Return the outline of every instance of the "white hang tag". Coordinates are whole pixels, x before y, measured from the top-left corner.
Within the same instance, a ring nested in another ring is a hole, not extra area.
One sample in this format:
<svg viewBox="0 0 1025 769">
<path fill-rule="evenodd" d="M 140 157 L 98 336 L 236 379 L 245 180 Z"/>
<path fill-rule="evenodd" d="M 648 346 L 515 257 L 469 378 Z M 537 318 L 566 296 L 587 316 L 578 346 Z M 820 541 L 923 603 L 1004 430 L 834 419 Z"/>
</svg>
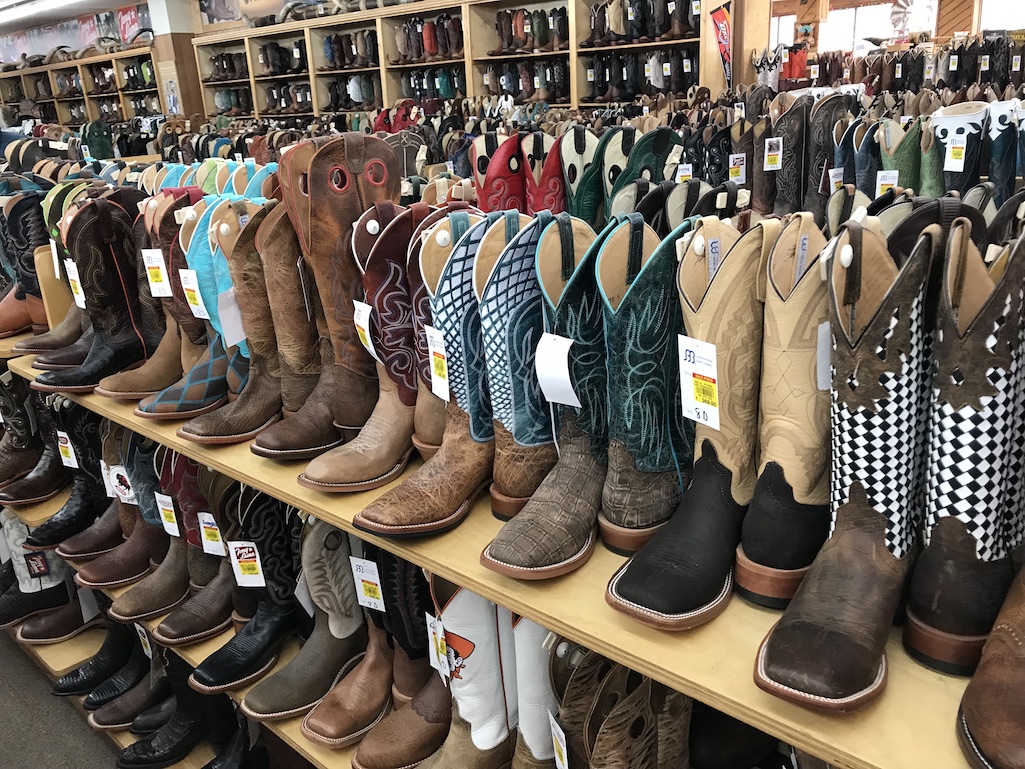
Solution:
<svg viewBox="0 0 1025 769">
<path fill-rule="evenodd" d="M 77 591 L 79 601 L 81 609 L 83 622 L 87 623 L 99 615 L 100 611 L 93 590 L 81 586 Z"/>
<path fill-rule="evenodd" d="M 677 165 L 676 180 L 677 183 L 684 183 L 690 181 L 693 175 L 692 164 L 686 163 L 681 163 Z"/>
<path fill-rule="evenodd" d="M 148 633 L 139 623 L 133 623 L 139 638 L 143 650 L 149 660 L 153 658 L 153 652 Z"/>
<path fill-rule="evenodd" d="M 548 712 L 554 747 L 554 757 L 556 769 L 569 769 L 568 751 L 565 734 L 562 728 L 551 711 Z"/>
<path fill-rule="evenodd" d="M 310 617 L 314 617 L 316 608 L 310 593 L 307 579 L 304 571 L 300 571 L 294 593 L 296 599 Z"/>
<path fill-rule="evenodd" d="M 239 163 L 244 163 L 244 159 L 242 154 L 241 152 L 238 152 L 234 153 L 234 159 Z"/>
<path fill-rule="evenodd" d="M 715 345 L 683 335 L 679 335 L 679 361 L 681 376 L 681 393 L 684 416 L 716 430 L 720 429 L 716 349 Z"/>
<path fill-rule="evenodd" d="M 849 81 L 851 77 L 851 72 L 850 68 L 845 67 L 843 70 L 843 79 Z"/>
<path fill-rule="evenodd" d="M 669 1 L 667 5 L 669 15 L 675 12 L 676 7 L 676 3 L 672 0 Z"/>
<path fill-rule="evenodd" d="M 1012 57 L 1012 72 L 1017 72 L 1021 70 L 1022 56 L 1020 55 L 1016 55 Z"/>
<path fill-rule="evenodd" d="M 900 124 L 902 129 L 906 129 L 908 125 L 909 125 L 914 121 L 915 117 L 911 115 L 902 115 L 900 118 Z"/>
<path fill-rule="evenodd" d="M 899 170 L 882 170 L 877 172 L 876 177 L 876 186 L 875 197 L 879 197 L 887 191 L 897 185 L 899 177 Z"/>
<path fill-rule="evenodd" d="M 242 587 L 264 587 L 266 583 L 257 546 L 254 542 L 246 541 L 228 541 L 227 547 L 237 586 Z"/>
<path fill-rule="evenodd" d="M 534 76 L 533 81 L 533 86 L 535 89 L 540 88 L 540 79 L 538 76 Z"/>
<path fill-rule="evenodd" d="M 818 389 L 822 391 L 830 391 L 832 375 L 831 368 L 832 341 L 830 323 L 826 321 L 819 325 L 817 343 L 817 381 Z"/>
<path fill-rule="evenodd" d="M 532 31 L 532 23 L 529 21 L 525 21 L 524 24 L 524 30 L 525 34 L 530 34 Z"/>
<path fill-rule="evenodd" d="M 746 165 L 747 161 L 745 153 L 738 153 L 729 155 L 729 161 L 728 180 L 740 185 L 747 183 L 746 174 Z"/>
<path fill-rule="evenodd" d="M 100 461 L 100 467 L 101 475 L 105 489 L 106 495 L 109 498 L 114 498 L 116 495 L 110 479 L 110 468 L 102 458 Z"/>
<path fill-rule="evenodd" d="M 160 249 L 142 249 L 142 254 L 152 297 L 172 297 L 172 291 L 165 265 L 163 255 Z"/>
<path fill-rule="evenodd" d="M 964 172 L 965 156 L 967 141 L 965 136 L 952 136 L 946 146 L 946 150 L 943 170 L 947 172 Z"/>
<path fill-rule="evenodd" d="M 196 271 L 189 269 L 179 269 L 179 274 L 182 287 L 184 291 L 187 302 L 194 317 L 201 319 L 211 319 L 206 308 L 201 294 L 199 289 Z"/>
<path fill-rule="evenodd" d="M 671 62 L 664 62 L 662 65 L 663 76 L 671 76 Z"/>
<path fill-rule="evenodd" d="M 581 404 L 575 392 L 570 378 L 568 355 L 574 340 L 551 333 L 543 333 L 538 343 L 535 356 L 535 368 L 539 384 L 546 399 L 550 402 L 579 408 Z"/>
<path fill-rule="evenodd" d="M 844 183 L 844 168 L 835 168 L 828 171 L 830 188 L 831 192 L 841 189 Z"/>
<path fill-rule="evenodd" d="M 789 48 L 784 47 L 782 57 L 782 61 L 785 63 L 789 62 L 790 56 L 790 52 Z"/>
<path fill-rule="evenodd" d="M 692 0 L 692 13 L 695 15 L 700 15 L 701 11 L 701 5 L 700 0 Z"/>
<path fill-rule="evenodd" d="M 436 396 L 447 402 L 451 400 L 451 396 L 449 387 L 447 357 L 444 336 L 439 330 L 426 324 L 424 327 L 428 342 L 432 390 Z"/>
<path fill-rule="evenodd" d="M 85 297 L 83 292 L 77 267 L 69 257 L 64 262 L 74 300 L 75 305 L 84 310 L 86 307 Z"/>
<path fill-rule="evenodd" d="M 298 47 L 294 48 L 293 49 L 293 58 L 298 61 L 301 57 L 300 51 Z"/>
<path fill-rule="evenodd" d="M 437 670 L 446 684 L 450 676 L 447 641 L 444 630 L 443 622 L 440 617 L 435 618 L 431 613 L 426 613 L 429 647 L 429 660 L 431 667 Z"/>
<path fill-rule="evenodd" d="M 204 552 L 216 556 L 225 557 L 227 553 L 219 528 L 213 515 L 208 512 L 201 512 L 197 514 L 200 528 L 200 538 Z"/>
<path fill-rule="evenodd" d="M 957 54 L 953 54 L 949 56 L 948 65 L 948 70 L 951 72 L 958 70 L 959 58 Z"/>
<path fill-rule="evenodd" d="M 594 82 L 595 78 L 595 70 L 592 68 L 588 68 L 586 71 L 586 78 L 587 82 Z"/>
<path fill-rule="evenodd" d="M 923 76 L 925 80 L 930 80 L 933 78 L 935 70 L 935 66 L 934 62 L 930 61 L 926 63 Z"/>
<path fill-rule="evenodd" d="M 81 154 L 83 158 L 91 158 L 91 153 L 89 147 L 85 144 L 81 144 L 80 147 Z"/>
<path fill-rule="evenodd" d="M 650 63 L 646 63 L 644 66 L 644 76 L 650 79 L 652 72 L 652 68 Z"/>
<path fill-rule="evenodd" d="M 746 118 L 746 104 L 743 102 L 736 102 L 733 106 L 734 110 L 734 114 L 735 120 L 743 119 Z"/>
<path fill-rule="evenodd" d="M 990 70 L 990 57 L 989 53 L 981 56 L 980 71 L 984 72 Z"/>
<path fill-rule="evenodd" d="M 71 442 L 68 433 L 61 430 L 57 430 L 58 450 L 63 465 L 70 468 L 75 469 L 79 468 L 79 464 L 77 458 L 74 447 Z"/>
<path fill-rule="evenodd" d="M 239 306 L 235 294 L 235 289 L 233 287 L 218 295 L 218 310 L 222 328 L 222 334 L 225 347 L 237 345 L 247 338 L 245 331 Z"/>
<path fill-rule="evenodd" d="M 783 137 L 773 137 L 766 140 L 765 145 L 763 167 L 763 171 L 779 171 L 782 167 L 782 161 Z"/>
<path fill-rule="evenodd" d="M 488 73 L 484 73 L 483 76 L 483 81 L 484 85 L 490 85 L 490 74 Z"/>
<path fill-rule="evenodd" d="M 358 300 L 354 300 L 354 322 L 360 342 L 376 361 L 381 362 L 377 353 L 370 335 L 372 308 L 366 303 Z"/>
<path fill-rule="evenodd" d="M 810 79 L 814 80 L 819 79 L 820 65 L 814 64 L 809 66 L 809 75 Z"/>
<path fill-rule="evenodd" d="M 642 113 L 644 117 L 647 117 L 650 113 L 650 111 L 649 106 L 645 105 L 642 108 Z"/>
<path fill-rule="evenodd" d="M 137 504 L 136 495 L 131 483 L 124 465 L 115 465 L 110 468 L 109 475 L 110 483 L 118 499 L 127 504 Z"/>
<path fill-rule="evenodd" d="M 383 591 L 377 565 L 374 561 L 356 557 L 350 555 L 350 562 L 356 590 L 356 594 L 359 605 L 377 611 L 385 612 L 385 605 L 383 599 Z"/>
<path fill-rule="evenodd" d="M 692 66 L 691 61 L 688 57 L 682 60 L 682 64 L 683 72 L 688 73 L 692 71 Z"/>
<path fill-rule="evenodd" d="M 59 263 L 59 259 L 56 241 L 52 237 L 49 241 L 49 246 L 50 248 L 54 275 L 59 277 L 61 273 Z"/>
<path fill-rule="evenodd" d="M 902 78 L 902 63 L 896 63 L 894 77 L 898 79 Z"/>
<path fill-rule="evenodd" d="M 154 496 L 164 530 L 171 536 L 177 537 L 181 536 L 179 528 L 173 500 L 170 496 L 159 492 L 154 492 Z"/>
</svg>

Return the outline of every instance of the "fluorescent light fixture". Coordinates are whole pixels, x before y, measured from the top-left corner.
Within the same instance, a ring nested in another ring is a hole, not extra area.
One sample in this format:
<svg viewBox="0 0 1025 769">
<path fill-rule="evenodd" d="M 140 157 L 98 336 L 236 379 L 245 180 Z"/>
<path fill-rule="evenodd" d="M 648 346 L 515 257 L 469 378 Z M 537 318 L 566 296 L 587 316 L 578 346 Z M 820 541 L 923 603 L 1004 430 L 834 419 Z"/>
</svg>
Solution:
<svg viewBox="0 0 1025 769">
<path fill-rule="evenodd" d="M 0 0 L 0 26 L 6 26 L 13 22 L 39 14 L 48 13 L 86 2 L 86 0 L 37 0 L 17 5 L 17 0 Z"/>
</svg>

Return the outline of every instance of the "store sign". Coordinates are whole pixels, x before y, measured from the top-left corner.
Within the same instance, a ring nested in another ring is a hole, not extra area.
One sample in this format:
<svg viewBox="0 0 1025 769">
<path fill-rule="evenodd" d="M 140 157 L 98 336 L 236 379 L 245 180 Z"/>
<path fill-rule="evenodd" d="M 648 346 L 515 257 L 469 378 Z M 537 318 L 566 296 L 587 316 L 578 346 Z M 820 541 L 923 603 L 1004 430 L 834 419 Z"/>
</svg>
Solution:
<svg viewBox="0 0 1025 769">
<path fill-rule="evenodd" d="M 140 30 L 138 7 L 134 5 L 116 10 L 116 16 L 119 34 L 122 41 L 128 41 L 132 36 Z"/>
</svg>

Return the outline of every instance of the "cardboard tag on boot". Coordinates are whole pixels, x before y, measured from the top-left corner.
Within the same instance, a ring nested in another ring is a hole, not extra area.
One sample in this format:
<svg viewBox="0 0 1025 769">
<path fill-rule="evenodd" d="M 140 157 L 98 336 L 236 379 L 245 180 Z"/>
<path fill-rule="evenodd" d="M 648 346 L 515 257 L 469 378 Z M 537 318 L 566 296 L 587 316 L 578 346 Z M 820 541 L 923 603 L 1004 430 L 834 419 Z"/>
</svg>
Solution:
<svg viewBox="0 0 1025 769">
<path fill-rule="evenodd" d="M 550 402 L 580 408 L 581 404 L 576 394 L 570 377 L 568 356 L 574 340 L 547 332 L 542 334 L 537 346 L 535 358 L 535 369 L 539 384 L 546 399 Z"/>
<path fill-rule="evenodd" d="M 964 171 L 966 147 L 967 141 L 965 137 L 961 136 L 953 136 L 947 145 L 946 150 L 943 171 L 959 173 Z"/>
<path fill-rule="evenodd" d="M 51 254 L 53 270 L 55 276 L 60 276 L 60 269 L 57 245 L 54 239 L 49 239 L 49 245 Z"/>
<path fill-rule="evenodd" d="M 376 361 L 381 362 L 379 357 L 375 349 L 370 333 L 372 309 L 367 303 L 358 300 L 354 300 L 354 322 L 360 342 Z"/>
<path fill-rule="evenodd" d="M 110 469 L 106 462 L 101 459 L 100 462 L 100 470 L 105 489 L 106 494 L 108 498 L 114 498 L 116 495 L 109 477 Z"/>
<path fill-rule="evenodd" d="M 244 328 L 240 310 L 235 293 L 234 286 L 218 295 L 218 310 L 222 328 L 222 335 L 225 347 L 235 346 L 246 340 L 247 336 Z"/>
<path fill-rule="evenodd" d="M 432 387 L 432 392 L 447 403 L 451 397 L 449 388 L 447 358 L 444 336 L 440 331 L 429 325 L 424 326 L 428 342 Z"/>
<path fill-rule="evenodd" d="M 763 168 L 764 171 L 779 171 L 782 167 L 782 161 L 783 137 L 774 137 L 766 140 L 764 153 Z"/>
<path fill-rule="evenodd" d="M 150 290 L 153 297 L 172 297 L 172 292 L 161 249 L 141 249 Z"/>
<path fill-rule="evenodd" d="M 80 468 L 75 451 L 67 432 L 57 429 L 58 449 L 63 466 L 75 469 Z"/>
<path fill-rule="evenodd" d="M 830 189 L 830 193 L 834 192 L 842 188 L 844 183 L 844 168 L 833 168 L 828 171 Z"/>
<path fill-rule="evenodd" d="M 265 587 L 266 581 L 262 569 L 258 548 L 254 542 L 246 541 L 229 541 L 227 545 L 237 585 L 241 587 Z"/>
<path fill-rule="evenodd" d="M 155 491 L 154 496 L 158 509 L 163 527 L 168 534 L 175 537 L 181 536 L 176 515 L 173 499 L 169 496 Z"/>
<path fill-rule="evenodd" d="M 64 262 L 74 300 L 75 305 L 84 310 L 86 307 L 85 297 L 83 292 L 77 267 L 69 257 Z"/>
<path fill-rule="evenodd" d="M 693 175 L 692 164 L 688 163 L 681 163 L 677 165 L 676 178 L 676 183 L 685 183 L 690 181 Z"/>
<path fill-rule="evenodd" d="M 746 169 L 747 159 L 745 153 L 738 153 L 729 155 L 729 161 L 728 180 L 740 185 L 746 184 Z"/>
<path fill-rule="evenodd" d="M 431 613 L 426 613 L 429 647 L 429 660 L 432 667 L 438 671 L 446 685 L 450 677 L 450 672 L 447 643 L 442 618 L 435 618 Z"/>
<path fill-rule="evenodd" d="M 304 571 L 300 571 L 294 593 L 296 599 L 307 613 L 309 617 L 314 617 L 316 608 L 309 591 L 308 581 Z"/>
<path fill-rule="evenodd" d="M 817 385 L 819 390 L 828 392 L 831 388 L 832 371 L 831 366 L 832 340 L 830 321 L 819 324 L 817 338 Z"/>
<path fill-rule="evenodd" d="M 147 657 L 152 660 L 153 656 L 153 652 L 148 633 L 139 623 L 133 623 L 139 638 L 143 650 Z"/>
<path fill-rule="evenodd" d="M 350 562 L 359 605 L 377 611 L 385 612 L 385 605 L 383 599 L 383 591 L 376 562 L 353 556 L 350 556 Z"/>
<path fill-rule="evenodd" d="M 129 479 L 126 468 L 122 465 L 115 465 L 109 469 L 110 483 L 118 499 L 127 504 L 137 504 L 136 495 Z"/>
<path fill-rule="evenodd" d="M 94 593 L 91 589 L 80 587 L 77 592 L 81 610 L 83 623 L 87 623 L 99 615 L 100 611 Z"/>
<path fill-rule="evenodd" d="M 569 769 L 568 751 L 566 741 L 566 737 L 564 731 L 553 713 L 549 711 L 549 718 L 554 748 L 554 757 L 556 769 Z"/>
<path fill-rule="evenodd" d="M 201 319 L 210 319 L 210 316 L 205 306 L 198 284 L 198 278 L 195 270 L 185 269 L 180 269 L 179 272 L 181 284 L 185 294 L 187 302 L 194 317 Z"/>
<path fill-rule="evenodd" d="M 710 427 L 716 430 L 720 429 L 716 349 L 715 345 L 683 335 L 679 335 L 679 361 L 681 376 L 681 395 L 684 416 L 694 421 Z"/>
<path fill-rule="evenodd" d="M 211 513 L 207 512 L 199 512 L 198 517 L 200 529 L 200 536 L 203 552 L 220 557 L 226 557 L 227 553 L 216 521 Z"/>
<path fill-rule="evenodd" d="M 899 177 L 899 170 L 890 170 L 888 171 L 878 171 L 876 175 L 876 184 L 875 197 L 878 198 L 887 191 L 897 185 Z"/>
</svg>

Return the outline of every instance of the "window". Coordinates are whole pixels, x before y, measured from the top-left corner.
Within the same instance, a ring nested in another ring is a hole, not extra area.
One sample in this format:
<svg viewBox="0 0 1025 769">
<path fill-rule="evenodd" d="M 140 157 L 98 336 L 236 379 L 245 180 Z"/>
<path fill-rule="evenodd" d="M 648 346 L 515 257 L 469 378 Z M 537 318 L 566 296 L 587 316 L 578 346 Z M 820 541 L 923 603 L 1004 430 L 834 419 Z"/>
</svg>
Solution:
<svg viewBox="0 0 1025 769">
<path fill-rule="evenodd" d="M 891 18 L 891 3 L 832 9 L 827 19 L 819 25 L 817 49 L 821 51 L 850 51 L 859 55 L 878 47 L 864 37 L 888 38 L 895 32 Z M 796 17 L 791 15 L 772 18 L 770 29 L 770 42 L 773 48 L 779 44 L 791 45 L 793 41 L 793 28 Z M 915 23 L 931 31 L 935 29 L 935 9 L 937 0 L 916 0 L 916 9 L 922 14 Z M 1015 24 L 1007 23 L 1000 28 L 1012 28 L 1025 27 L 1025 4 L 1015 7 Z M 999 6 L 1007 4 L 1002 0 L 984 0 L 983 14 L 989 6 L 993 14 L 1005 19 L 1009 14 L 996 10 Z"/>
<path fill-rule="evenodd" d="M 1009 3 L 1004 0 L 982 0 L 981 23 L 982 30 L 1015 30 L 1025 27 L 1025 5 L 1018 3 Z"/>
<path fill-rule="evenodd" d="M 794 26 L 796 22 L 796 15 L 792 15 L 779 16 L 771 18 L 770 23 L 770 49 L 775 49 L 779 44 L 788 45 L 793 45 L 794 35 Z"/>
</svg>

